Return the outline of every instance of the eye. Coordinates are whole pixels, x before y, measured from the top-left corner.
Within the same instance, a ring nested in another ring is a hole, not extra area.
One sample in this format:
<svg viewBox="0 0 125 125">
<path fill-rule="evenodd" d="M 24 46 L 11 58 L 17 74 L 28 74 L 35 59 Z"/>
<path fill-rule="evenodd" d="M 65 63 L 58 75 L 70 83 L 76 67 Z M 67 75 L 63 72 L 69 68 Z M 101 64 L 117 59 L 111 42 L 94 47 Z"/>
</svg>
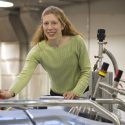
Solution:
<svg viewBox="0 0 125 125">
<path fill-rule="evenodd" d="M 48 22 L 44 22 L 43 25 L 47 26 L 49 23 Z"/>
<path fill-rule="evenodd" d="M 54 21 L 50 22 L 53 24 L 51 25 L 55 25 L 59 23 L 55 21 Z"/>
</svg>

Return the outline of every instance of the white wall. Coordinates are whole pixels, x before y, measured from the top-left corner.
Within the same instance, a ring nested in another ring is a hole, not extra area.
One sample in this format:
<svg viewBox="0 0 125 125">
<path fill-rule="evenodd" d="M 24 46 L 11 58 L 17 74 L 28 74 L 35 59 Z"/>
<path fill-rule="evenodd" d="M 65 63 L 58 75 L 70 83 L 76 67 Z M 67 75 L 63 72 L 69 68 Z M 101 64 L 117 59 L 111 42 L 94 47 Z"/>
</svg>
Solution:
<svg viewBox="0 0 125 125">
<path fill-rule="evenodd" d="M 90 44 L 90 48 L 88 48 L 90 53 L 90 56 L 92 64 L 95 62 L 94 55 L 97 55 L 98 49 L 97 30 L 101 28 L 105 29 L 106 31 L 106 36 L 105 41 L 109 42 L 108 43 L 106 46 L 106 48 L 110 50 L 113 53 L 117 60 L 119 65 L 119 68 L 123 68 L 121 69 L 124 70 L 125 60 L 123 56 L 124 51 L 125 52 L 124 48 L 125 40 L 125 10 L 124 5 L 125 7 L 125 1 L 123 0 L 103 0 L 95 1 L 97 0 L 92 0 L 90 3 L 90 13 L 88 11 L 88 4 L 89 3 L 85 2 L 83 4 L 65 7 L 63 8 L 67 16 L 69 16 L 69 17 L 73 23 L 77 28 L 80 31 L 86 36 L 86 43 L 89 44 Z M 87 40 L 88 36 L 90 36 L 90 41 Z M 89 24 L 88 18 L 89 19 L 90 19 L 90 26 L 88 26 Z M 90 14 L 90 18 L 89 18 L 88 14 Z M 90 31 L 90 32 L 87 31 L 91 30 Z"/>
<path fill-rule="evenodd" d="M 86 41 L 88 49 L 90 55 L 91 65 L 92 63 L 92 68 L 96 61 L 97 60 L 93 57 L 96 55 L 98 55 L 98 49 L 97 30 L 100 29 L 105 29 L 106 31 L 106 36 L 105 41 L 109 43 L 104 47 L 107 49 L 113 54 L 118 64 L 119 69 L 124 71 L 123 76 L 122 74 L 122 79 L 125 79 L 125 34 L 125 0 L 91 0 L 89 5 L 87 2 L 84 2 L 84 4 L 76 5 L 69 7 L 65 7 L 63 8 L 66 13 L 70 18 L 73 23 L 81 32 L 85 34 L 86 38 Z M 109 71 L 113 72 L 113 66 L 110 59 L 105 55 L 104 56 L 103 61 L 108 63 L 110 64 L 109 69 Z M 122 113 L 122 117 L 124 120 L 125 114 L 125 113 Z M 122 84 L 124 89 L 125 89 L 125 83 L 120 83 Z M 123 99 L 125 99 L 125 97 L 120 95 L 119 97 Z"/>
<path fill-rule="evenodd" d="M 105 41 L 109 43 L 104 47 L 106 48 L 114 55 L 117 61 L 119 68 L 125 72 L 125 60 L 124 56 L 123 56 L 125 52 L 124 46 L 125 46 L 125 22 L 125 1 L 123 0 L 102 0 L 96 1 L 98 0 L 92 0 L 88 6 L 88 3 L 87 2 L 83 2 L 83 4 L 80 4 L 72 6 L 69 7 L 69 6 L 63 8 L 67 16 L 69 16 L 70 19 L 79 31 L 81 31 L 84 35 L 85 33 L 86 42 L 90 56 L 91 61 L 92 65 L 93 66 L 96 60 L 93 56 L 98 55 L 98 49 L 97 30 L 100 29 L 105 29 L 106 31 L 106 36 Z M 111 63 L 105 55 L 104 61 L 109 61 L 110 65 L 110 66 L 109 70 L 113 70 L 112 64 Z M 125 73 L 123 74 L 123 78 L 125 77 Z M 88 37 L 90 37 L 90 41 L 89 39 Z M 90 13 L 89 11 L 90 8 Z"/>
</svg>

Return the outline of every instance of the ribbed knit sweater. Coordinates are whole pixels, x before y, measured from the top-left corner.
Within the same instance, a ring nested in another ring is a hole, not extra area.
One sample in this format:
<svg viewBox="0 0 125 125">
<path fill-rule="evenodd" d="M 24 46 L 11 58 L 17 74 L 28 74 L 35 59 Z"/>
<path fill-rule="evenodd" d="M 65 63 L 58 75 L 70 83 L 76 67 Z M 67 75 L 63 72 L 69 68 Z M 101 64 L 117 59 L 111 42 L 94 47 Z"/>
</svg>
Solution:
<svg viewBox="0 0 125 125">
<path fill-rule="evenodd" d="M 28 83 L 35 69 L 38 64 L 41 64 L 43 67 L 48 73 L 51 80 L 51 89 L 55 92 L 61 94 L 63 94 L 65 92 L 70 91 L 74 92 L 77 96 L 81 96 L 87 87 L 88 85 L 88 80 L 90 72 L 90 62 L 87 50 L 82 37 L 78 35 L 76 36 L 71 36 L 71 37 L 68 42 L 64 45 L 59 47 L 53 47 L 48 44 L 45 40 L 40 42 L 31 49 L 27 56 L 25 64 L 21 72 L 18 76 L 16 80 L 16 83 L 11 86 L 10 91 L 14 92 L 16 94 L 20 92 Z"/>
</svg>

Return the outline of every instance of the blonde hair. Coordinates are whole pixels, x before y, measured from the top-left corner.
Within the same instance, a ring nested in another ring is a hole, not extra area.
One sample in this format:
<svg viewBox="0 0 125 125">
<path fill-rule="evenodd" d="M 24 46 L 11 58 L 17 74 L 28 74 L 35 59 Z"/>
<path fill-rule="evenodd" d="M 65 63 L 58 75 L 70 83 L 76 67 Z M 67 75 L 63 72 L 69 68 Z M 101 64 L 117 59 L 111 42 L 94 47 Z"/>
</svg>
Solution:
<svg viewBox="0 0 125 125">
<path fill-rule="evenodd" d="M 48 7 L 43 11 L 41 19 L 42 21 L 42 19 L 45 15 L 52 14 L 56 16 L 60 22 L 63 27 L 64 25 L 64 29 L 62 31 L 62 35 L 65 36 L 63 35 L 68 36 L 81 35 L 81 33 L 80 33 L 75 29 L 73 25 L 64 13 L 63 10 L 62 10 L 59 8 L 54 6 L 50 6 Z M 47 38 L 44 33 L 43 29 L 42 24 L 40 24 L 37 29 L 34 35 L 33 36 L 32 41 L 32 45 L 36 45 L 38 43 L 43 40 L 47 40 Z"/>
</svg>

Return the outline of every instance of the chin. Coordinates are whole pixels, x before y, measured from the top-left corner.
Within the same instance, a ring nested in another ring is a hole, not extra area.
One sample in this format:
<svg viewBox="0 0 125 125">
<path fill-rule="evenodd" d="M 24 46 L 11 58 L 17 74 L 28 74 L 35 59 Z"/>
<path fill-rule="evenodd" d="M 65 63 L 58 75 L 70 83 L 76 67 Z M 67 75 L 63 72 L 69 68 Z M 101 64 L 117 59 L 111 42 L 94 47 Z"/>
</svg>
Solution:
<svg viewBox="0 0 125 125">
<path fill-rule="evenodd" d="M 48 40 L 54 40 L 58 38 L 55 37 L 48 37 Z"/>
</svg>

